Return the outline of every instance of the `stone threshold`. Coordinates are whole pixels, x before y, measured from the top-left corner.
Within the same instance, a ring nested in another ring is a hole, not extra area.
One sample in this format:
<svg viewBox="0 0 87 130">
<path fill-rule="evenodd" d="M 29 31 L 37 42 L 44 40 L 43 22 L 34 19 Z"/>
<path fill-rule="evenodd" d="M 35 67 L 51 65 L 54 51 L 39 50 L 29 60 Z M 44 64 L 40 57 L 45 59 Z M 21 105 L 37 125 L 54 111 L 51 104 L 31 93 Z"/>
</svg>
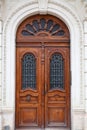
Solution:
<svg viewBox="0 0 87 130">
<path fill-rule="evenodd" d="M 37 128 L 39 129 L 35 128 L 33 129 L 31 128 L 29 129 L 15 129 L 18 130 L 69 130 L 71 129 L 61 128 L 39 128 L 41 129 Z"/>
</svg>

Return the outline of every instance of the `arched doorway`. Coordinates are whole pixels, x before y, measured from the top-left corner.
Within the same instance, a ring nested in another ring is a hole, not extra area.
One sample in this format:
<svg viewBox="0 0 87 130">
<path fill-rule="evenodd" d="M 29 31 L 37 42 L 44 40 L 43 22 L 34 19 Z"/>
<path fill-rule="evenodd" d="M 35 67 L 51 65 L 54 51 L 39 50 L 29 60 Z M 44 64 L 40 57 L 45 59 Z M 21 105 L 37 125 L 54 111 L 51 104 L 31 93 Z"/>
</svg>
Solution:
<svg viewBox="0 0 87 130">
<path fill-rule="evenodd" d="M 53 16 L 49 15 L 37 15 L 30 17 L 23 21 L 18 28 L 17 32 L 16 45 L 16 128 L 31 128 L 57 128 L 70 129 L 70 38 L 68 29 L 64 23 L 59 19 Z"/>
</svg>

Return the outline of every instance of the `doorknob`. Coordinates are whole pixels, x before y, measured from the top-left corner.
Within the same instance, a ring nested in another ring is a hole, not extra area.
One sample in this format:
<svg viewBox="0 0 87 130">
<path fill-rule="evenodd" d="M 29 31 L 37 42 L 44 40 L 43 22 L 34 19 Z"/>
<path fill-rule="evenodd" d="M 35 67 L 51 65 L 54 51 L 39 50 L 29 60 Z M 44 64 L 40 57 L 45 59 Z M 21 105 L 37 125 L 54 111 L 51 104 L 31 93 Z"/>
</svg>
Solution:
<svg viewBox="0 0 87 130">
<path fill-rule="evenodd" d="M 29 95 L 27 95 L 26 100 L 27 101 L 29 102 L 31 100 L 31 96 Z"/>
</svg>

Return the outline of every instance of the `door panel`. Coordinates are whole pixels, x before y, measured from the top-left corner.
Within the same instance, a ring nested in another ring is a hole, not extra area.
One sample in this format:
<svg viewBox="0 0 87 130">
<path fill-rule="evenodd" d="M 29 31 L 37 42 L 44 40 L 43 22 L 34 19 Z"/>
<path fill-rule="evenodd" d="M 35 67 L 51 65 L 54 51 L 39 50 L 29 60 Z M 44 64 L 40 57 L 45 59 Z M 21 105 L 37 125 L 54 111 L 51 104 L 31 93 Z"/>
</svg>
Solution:
<svg viewBox="0 0 87 130">
<path fill-rule="evenodd" d="M 17 83 L 16 92 L 17 90 L 16 97 L 16 119 L 17 117 L 16 123 L 16 127 L 24 127 L 24 126 L 28 127 L 32 127 L 36 126 L 37 127 L 41 127 L 41 116 L 42 118 L 41 111 L 41 86 L 40 88 L 41 82 L 41 76 L 40 71 L 41 65 L 40 60 L 41 62 L 40 56 L 41 58 L 41 49 L 39 48 L 24 48 L 20 47 L 18 48 L 17 49 Z"/>
<path fill-rule="evenodd" d="M 24 20 L 19 26 L 17 30 L 16 39 L 16 53 L 17 51 L 16 58 L 16 111 L 16 122 L 16 128 L 19 129 L 37 129 L 41 128 L 54 129 L 61 129 L 65 130 L 65 129 L 69 130 L 70 128 L 70 67 L 69 63 L 70 57 L 70 48 L 69 50 L 70 44 L 70 34 L 68 29 L 64 22 L 57 18 L 51 15 L 34 15 Z"/>
<path fill-rule="evenodd" d="M 56 43 L 56 47 L 53 47 L 53 46 L 52 42 L 50 47 L 48 42 L 48 44 L 47 44 L 41 44 L 41 46 L 37 47 L 17 47 L 17 63 L 16 68 L 17 66 L 17 71 L 16 82 L 17 80 L 16 87 L 16 128 L 21 128 L 25 127 L 29 129 L 34 128 L 52 128 L 50 127 L 57 128 L 69 128 L 70 126 L 70 77 L 69 72 L 70 74 L 69 61 L 69 48 L 67 47 L 58 47 Z"/>
<path fill-rule="evenodd" d="M 57 47 L 47 47 L 45 50 L 45 80 L 46 84 L 45 88 L 46 93 L 45 98 L 45 127 L 50 127 L 50 126 L 54 127 L 58 126 L 57 127 L 61 126 L 62 127 L 64 126 L 69 127 L 69 123 L 70 119 L 69 117 L 70 111 L 68 110 L 70 110 L 69 106 L 70 102 L 69 99 L 70 99 L 69 95 L 70 97 L 69 91 L 70 93 L 69 86 L 69 54 L 69 48 Z"/>
</svg>

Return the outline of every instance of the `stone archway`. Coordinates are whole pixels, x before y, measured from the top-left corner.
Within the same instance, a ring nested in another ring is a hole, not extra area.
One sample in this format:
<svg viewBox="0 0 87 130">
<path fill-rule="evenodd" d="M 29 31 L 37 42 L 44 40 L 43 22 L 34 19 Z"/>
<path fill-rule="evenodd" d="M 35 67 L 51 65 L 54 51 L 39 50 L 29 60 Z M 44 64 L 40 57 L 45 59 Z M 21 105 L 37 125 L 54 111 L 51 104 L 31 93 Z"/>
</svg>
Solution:
<svg viewBox="0 0 87 130">
<path fill-rule="evenodd" d="M 36 128 L 34 129 L 41 128 L 47 129 L 53 128 L 53 129 L 57 128 L 57 129 L 61 127 L 65 130 L 70 130 L 70 97 L 70 36 L 69 31 L 66 25 L 59 19 L 51 15 L 35 15 L 28 18 L 21 23 L 18 28 L 16 37 L 16 92 L 16 117 L 15 115 L 16 121 L 16 128 L 26 128 L 31 129 Z"/>
<path fill-rule="evenodd" d="M 38 8 L 38 3 L 34 2 L 31 2 L 31 4 L 26 4 L 12 12 L 9 17 L 6 21 L 4 25 L 4 37 L 3 56 L 3 60 L 4 58 L 3 65 L 4 70 L 3 77 L 3 91 L 2 95 L 3 97 L 3 101 L 2 106 L 3 104 L 2 110 L 4 114 L 4 122 L 3 126 L 6 124 L 10 125 L 11 129 L 13 130 L 14 126 L 15 118 L 15 80 L 15 47 L 16 43 L 15 42 L 16 32 L 17 28 L 22 21 L 26 18 L 32 15 L 37 14 L 38 14 L 38 9 L 40 13 L 45 13 L 51 14 L 57 17 L 58 17 L 64 21 L 68 27 L 70 32 L 71 42 L 70 41 L 71 47 L 71 65 L 72 77 L 71 96 L 71 112 L 74 117 L 74 108 L 75 110 L 76 106 L 80 106 L 81 99 L 80 98 L 80 93 L 81 89 L 80 84 L 80 45 L 82 40 L 81 31 L 81 26 L 78 18 L 72 10 L 73 9 L 67 8 L 69 7 L 63 4 L 65 3 L 51 1 L 50 3 L 49 1 L 49 6 L 46 7 L 48 8 L 43 8 L 43 10 L 40 10 L 40 8 Z M 5 113 L 7 114 L 9 111 L 9 120 L 8 122 L 6 115 L 5 117 Z M 74 126 L 74 122 L 73 118 L 71 119 L 72 123 L 72 130 Z M 77 99 L 77 102 L 74 102 L 74 98 Z M 10 99 L 10 103 L 9 101 Z M 9 50 L 11 51 L 8 51 Z"/>
</svg>

